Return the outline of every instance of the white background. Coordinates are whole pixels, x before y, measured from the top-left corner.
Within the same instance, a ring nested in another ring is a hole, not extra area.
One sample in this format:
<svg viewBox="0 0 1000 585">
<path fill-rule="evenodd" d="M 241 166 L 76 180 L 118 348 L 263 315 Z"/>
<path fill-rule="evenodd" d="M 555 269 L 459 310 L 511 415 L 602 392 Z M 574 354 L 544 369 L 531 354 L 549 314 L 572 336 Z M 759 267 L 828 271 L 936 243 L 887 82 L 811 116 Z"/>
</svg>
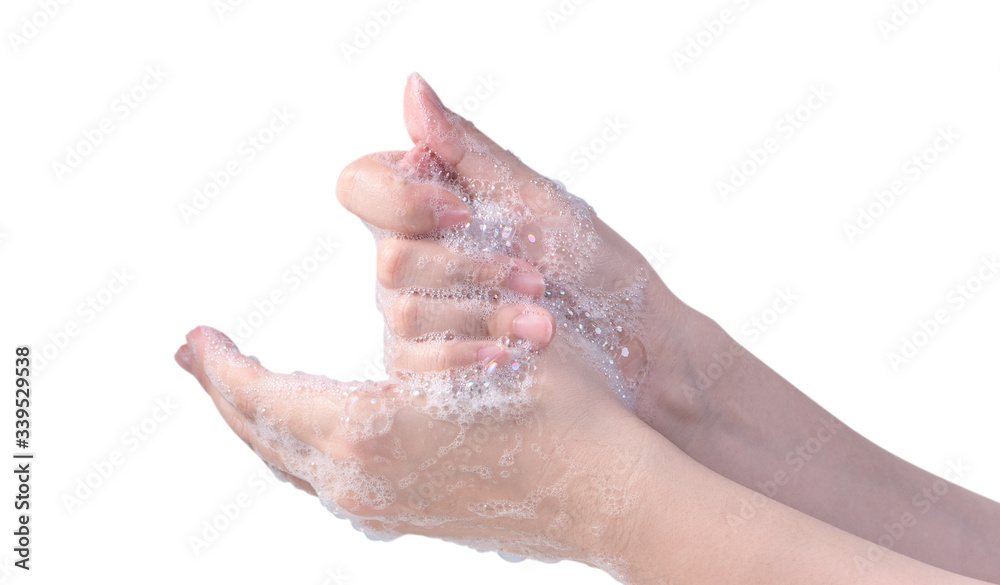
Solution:
<svg viewBox="0 0 1000 585">
<path fill-rule="evenodd" d="M 679 297 L 716 319 L 767 362 L 851 426 L 901 456 L 939 475 L 955 460 L 972 469 L 958 483 L 1000 500 L 998 338 L 1000 279 L 988 283 L 960 310 L 946 300 L 950 290 L 975 275 L 983 256 L 1000 252 L 997 176 L 1000 87 L 1000 6 L 987 0 L 925 3 L 890 35 L 879 30 L 895 6 L 890 0 L 702 2 L 563 2 L 564 22 L 550 18 L 559 2 L 401 2 L 402 9 L 349 61 L 342 50 L 387 2 L 247 2 L 221 17 L 211 0 L 162 3 L 115 1 L 70 2 L 24 43 L 12 40 L 41 9 L 34 0 L 6 0 L 0 13 L 0 173 L 1 361 L 12 366 L 14 345 L 27 344 L 54 357 L 33 379 L 33 570 L 0 574 L 11 582 L 288 583 L 487 583 L 612 582 L 581 564 L 510 563 L 446 543 L 406 537 L 389 544 L 370 542 L 287 484 L 262 483 L 257 459 L 227 428 L 201 389 L 171 358 L 188 329 L 206 323 L 231 333 L 274 288 L 288 297 L 241 346 L 273 369 L 359 378 L 378 371 L 382 324 L 374 306 L 373 242 L 358 220 L 338 207 L 335 180 L 345 164 L 370 151 L 409 148 L 400 110 L 406 74 L 420 70 L 450 106 L 463 110 L 488 134 L 546 176 L 571 171 L 570 187 L 648 256 Z M 842 228 L 896 178 L 908 190 L 853 244 Z M 910 363 L 894 371 L 887 356 L 940 308 L 950 319 Z M 208 548 L 195 555 L 188 540 L 243 491 L 253 501 Z M 244 169 L 199 215 L 186 222 L 179 209 L 234 158 Z M 780 148 L 726 201 L 716 185 L 770 137 Z M 251 163 L 238 154 L 239 144 L 261 130 L 280 106 L 296 117 Z M 903 168 L 948 125 L 961 135 L 916 182 Z M 779 289 L 790 289 L 799 300 L 755 341 L 743 334 L 744 323 L 769 308 Z M 114 128 L 81 164 L 59 178 L 53 169 L 105 117 Z M 790 139 L 774 123 L 804 103 L 814 85 L 833 94 Z M 123 461 L 80 505 L 68 507 L 65 497 L 117 450 Z M 124 119 L 117 99 L 142 82 L 149 66 L 169 75 Z M 95 316 L 77 307 L 100 294 L 117 269 L 134 278 Z M 599 137 L 609 118 L 626 126 L 584 170 L 578 149 Z M 177 406 L 141 443 L 129 430 L 155 413 L 157 399 Z M 332 259 L 310 264 L 317 237 L 330 237 L 340 246 Z M 675 58 L 699 33 L 707 48 L 681 71 Z M 294 292 L 282 274 L 303 262 L 317 269 Z M 704 30 L 725 8 L 733 13 L 717 38 Z M 2 400 L 10 446 L 14 452 L 12 397 Z M 13 475 L 0 473 L 0 501 L 13 500 Z M 4 527 L 0 557 L 11 572 L 12 538 Z M 61 332 L 76 325 L 77 334 L 56 347 Z M 14 527 L 8 502 L 2 525 Z"/>
</svg>

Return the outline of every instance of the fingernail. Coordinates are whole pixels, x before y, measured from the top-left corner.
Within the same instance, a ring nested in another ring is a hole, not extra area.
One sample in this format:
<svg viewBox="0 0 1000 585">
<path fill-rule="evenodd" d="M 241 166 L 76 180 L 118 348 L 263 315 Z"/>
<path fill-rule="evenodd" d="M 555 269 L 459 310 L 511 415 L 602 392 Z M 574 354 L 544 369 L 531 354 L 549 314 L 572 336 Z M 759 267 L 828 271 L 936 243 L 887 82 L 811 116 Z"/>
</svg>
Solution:
<svg viewBox="0 0 1000 585">
<path fill-rule="evenodd" d="M 540 274 L 533 272 L 522 272 L 518 271 L 513 273 L 509 279 L 508 285 L 511 290 L 533 296 L 540 296 L 544 291 L 544 280 Z"/>
<path fill-rule="evenodd" d="M 468 223 L 470 217 L 468 209 L 464 207 L 456 207 L 454 208 L 446 208 L 437 218 L 437 224 L 438 228 L 447 228 L 458 225 Z"/>
<path fill-rule="evenodd" d="M 427 97 L 429 98 L 433 105 L 442 110 L 446 109 L 441 99 L 435 91 L 419 73 L 414 73 L 420 82 L 422 90 L 426 93 Z"/>
<path fill-rule="evenodd" d="M 548 317 L 537 313 L 525 312 L 514 319 L 512 326 L 513 334 L 519 338 L 540 343 L 546 343 L 550 341 L 553 333 L 551 323 Z"/>
<path fill-rule="evenodd" d="M 193 373 L 191 362 L 192 362 L 192 353 L 190 347 L 186 344 L 181 346 L 175 354 L 175 359 L 180 366 L 189 373 Z"/>
</svg>

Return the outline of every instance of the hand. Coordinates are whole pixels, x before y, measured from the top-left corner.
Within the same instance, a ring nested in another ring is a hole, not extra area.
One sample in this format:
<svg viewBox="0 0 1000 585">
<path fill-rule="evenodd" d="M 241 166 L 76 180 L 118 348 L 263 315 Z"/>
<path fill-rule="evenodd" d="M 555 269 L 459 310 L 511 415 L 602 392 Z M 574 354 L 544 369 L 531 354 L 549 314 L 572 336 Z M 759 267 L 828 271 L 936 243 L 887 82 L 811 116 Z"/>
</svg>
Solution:
<svg viewBox="0 0 1000 585">
<path fill-rule="evenodd" d="M 642 255 L 596 216 L 585 203 L 531 169 L 476 129 L 472 123 L 445 109 L 433 91 L 415 74 L 408 84 L 405 100 L 405 120 L 415 147 L 407 152 L 387 152 L 360 158 L 342 172 L 337 191 L 341 203 L 370 226 L 378 243 L 378 276 L 386 321 L 396 338 L 449 332 L 458 321 L 490 317 L 466 333 L 497 333 L 488 326 L 510 321 L 510 311 L 490 312 L 488 307 L 458 309 L 454 302 L 442 304 L 427 292 L 445 290 L 464 294 L 462 287 L 479 287 L 481 294 L 503 292 L 508 305 L 534 304 L 549 313 L 566 339 L 607 366 L 614 390 L 625 405 L 644 416 L 648 410 L 661 415 L 662 393 L 688 398 L 673 405 L 682 410 L 696 405 L 689 394 L 695 379 L 686 362 L 692 343 L 711 322 L 679 301 L 662 282 Z"/>
<path fill-rule="evenodd" d="M 636 521 L 634 513 L 659 437 L 625 409 L 646 364 L 642 343 L 628 326 L 647 275 L 640 272 L 605 283 L 614 289 L 586 300 L 624 302 L 624 306 L 594 306 L 573 324 L 606 328 L 606 333 L 560 325 L 544 307 L 560 310 L 560 324 L 584 299 L 583 278 L 596 276 L 556 256 L 569 237 L 589 250 L 575 260 L 580 263 L 604 258 L 585 206 L 518 168 L 517 185 L 527 187 L 518 232 L 485 237 L 475 224 L 492 205 L 516 203 L 497 175 L 469 174 L 487 170 L 489 156 L 503 156 L 502 165 L 513 160 L 505 150 L 464 156 L 433 140 L 408 152 L 364 158 L 344 173 L 337 191 L 343 202 L 372 225 L 380 241 L 379 266 L 380 302 L 387 319 L 387 365 L 392 377 L 386 382 L 340 383 L 321 376 L 271 373 L 253 358 L 242 355 L 228 338 L 207 326 L 193 330 L 176 360 L 199 380 L 231 428 L 282 477 L 318 496 L 324 505 L 370 535 L 387 538 L 402 534 L 422 534 L 516 555 L 550 559 L 569 558 L 617 571 Z M 417 110 L 427 107 L 433 96 L 414 78 L 408 94 L 408 119 L 412 129 Z M 600 358 L 613 355 L 639 367 L 619 369 Z M 544 289 L 561 275 L 577 288 Z M 478 140 L 470 125 L 462 140 Z M 494 181 L 495 192 L 475 181 Z"/>
</svg>

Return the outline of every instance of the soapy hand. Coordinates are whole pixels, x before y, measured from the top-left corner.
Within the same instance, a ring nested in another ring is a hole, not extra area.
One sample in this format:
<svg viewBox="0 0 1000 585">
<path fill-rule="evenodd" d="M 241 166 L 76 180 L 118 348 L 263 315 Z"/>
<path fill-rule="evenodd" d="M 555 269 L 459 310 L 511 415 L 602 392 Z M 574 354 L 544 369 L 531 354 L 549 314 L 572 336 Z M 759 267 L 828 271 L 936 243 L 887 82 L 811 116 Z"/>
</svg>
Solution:
<svg viewBox="0 0 1000 585">
<path fill-rule="evenodd" d="M 317 495 L 326 507 L 376 538 L 418 533 L 519 556 L 579 560 L 611 569 L 619 565 L 643 484 L 647 452 L 659 437 L 630 413 L 652 364 L 649 353 L 659 339 L 648 337 L 641 321 L 650 304 L 661 302 L 665 289 L 638 254 L 596 219 L 587 205 L 538 175 L 444 107 L 419 76 L 412 76 L 406 94 L 406 124 L 416 145 L 411 151 L 371 155 L 351 164 L 338 182 L 338 198 L 369 225 L 378 242 L 378 303 L 386 319 L 387 381 L 345 383 L 307 374 L 275 374 L 241 353 L 225 335 L 204 326 L 191 332 L 177 355 L 178 362 L 197 377 L 233 430 L 284 478 Z"/>
</svg>

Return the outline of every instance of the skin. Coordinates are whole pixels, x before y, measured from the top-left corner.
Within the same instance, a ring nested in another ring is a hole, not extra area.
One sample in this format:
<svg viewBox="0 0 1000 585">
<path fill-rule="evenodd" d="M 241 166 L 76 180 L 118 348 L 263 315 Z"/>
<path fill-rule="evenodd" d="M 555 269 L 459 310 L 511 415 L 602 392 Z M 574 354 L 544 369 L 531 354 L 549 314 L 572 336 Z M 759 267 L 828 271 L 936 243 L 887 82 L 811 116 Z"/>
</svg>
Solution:
<svg viewBox="0 0 1000 585">
<path fill-rule="evenodd" d="M 875 447 L 845 427 L 833 425 L 825 449 L 767 500 L 748 489 L 782 467 L 787 453 L 813 436 L 827 413 L 738 346 L 713 322 L 680 302 L 656 276 L 641 255 L 597 218 L 593 226 L 603 244 L 589 288 L 621 291 L 642 268 L 650 278 L 640 316 L 650 333 L 640 352 L 651 368 L 639 390 L 637 414 L 625 408 L 598 373 L 582 360 L 545 310 L 528 303 L 500 306 L 485 323 L 465 318 L 445 301 L 400 295 L 382 309 L 396 340 L 387 368 L 394 376 L 386 383 L 365 385 L 361 395 L 402 404 L 389 433 L 360 441 L 344 418 L 369 416 L 355 410 L 356 387 L 321 378 L 273 374 L 242 354 L 220 333 L 205 327 L 191 331 L 176 360 L 199 380 L 231 428 L 265 460 L 301 488 L 336 504 L 361 525 L 380 530 L 387 515 L 420 494 L 413 492 L 378 510 L 342 484 L 313 476 L 298 460 L 302 450 L 331 461 L 360 460 L 366 468 L 396 482 L 412 470 L 407 463 L 385 463 L 397 438 L 412 452 L 407 460 L 423 461 L 457 433 L 443 423 L 427 431 L 428 416 L 405 400 L 407 386 L 396 374 L 402 371 L 431 372 L 507 362 L 510 354 L 491 340 L 507 335 L 539 346 L 531 412 L 540 425 L 526 429 L 507 419 L 494 422 L 489 431 L 506 437 L 525 430 L 546 457 L 519 456 L 520 475 L 515 481 L 481 480 L 474 497 L 459 491 L 428 508 L 428 514 L 449 514 L 454 520 L 434 526 L 395 522 L 392 530 L 460 541 L 487 536 L 508 552 L 588 562 L 629 583 L 783 582 L 976 583 L 903 556 L 900 552 L 960 573 L 998 582 L 996 561 L 988 553 L 999 550 L 997 505 L 954 486 L 891 551 L 873 547 L 862 538 L 877 538 L 898 508 L 935 479 Z M 483 156 L 469 156 L 468 137 L 506 164 L 539 221 L 557 221 L 532 182 L 540 176 L 447 109 L 419 76 L 411 76 L 405 97 L 406 125 L 416 147 L 407 152 L 359 159 L 341 174 L 337 195 L 347 209 L 375 228 L 378 239 L 377 275 L 385 290 L 443 287 L 455 273 L 417 265 L 419 258 L 454 254 L 433 240 L 406 238 L 461 224 L 469 217 L 463 201 L 443 188 L 408 181 L 397 168 L 418 168 L 431 155 L 463 178 L 487 178 L 494 169 Z M 567 476 L 566 469 L 582 469 L 566 492 L 565 518 L 542 511 L 530 518 L 484 518 L 466 511 L 487 493 L 492 500 L 521 501 L 537 487 Z M 505 286 L 533 299 L 543 293 L 542 279 L 530 254 L 503 277 Z M 628 495 L 624 511 L 609 515 L 593 492 L 598 483 Z M 477 281 L 495 280 L 497 263 L 450 257 Z M 700 375 L 723 349 L 736 354 L 721 376 L 707 384 Z M 422 335 L 448 330 L 470 336 L 432 345 L 417 341 Z M 554 535 L 554 540 L 518 548 L 527 535 Z M 480 458 L 495 461 L 498 445 L 489 442 Z M 933 539 L 934 534 L 948 534 L 947 544 Z M 292 438 L 276 442 L 275 430 Z M 600 538 L 587 527 L 603 526 Z"/>
</svg>

